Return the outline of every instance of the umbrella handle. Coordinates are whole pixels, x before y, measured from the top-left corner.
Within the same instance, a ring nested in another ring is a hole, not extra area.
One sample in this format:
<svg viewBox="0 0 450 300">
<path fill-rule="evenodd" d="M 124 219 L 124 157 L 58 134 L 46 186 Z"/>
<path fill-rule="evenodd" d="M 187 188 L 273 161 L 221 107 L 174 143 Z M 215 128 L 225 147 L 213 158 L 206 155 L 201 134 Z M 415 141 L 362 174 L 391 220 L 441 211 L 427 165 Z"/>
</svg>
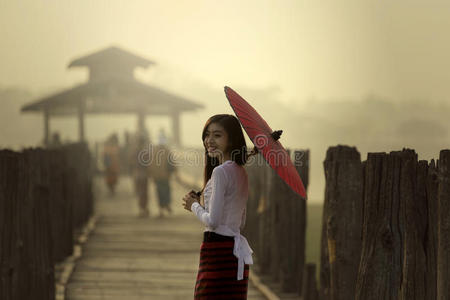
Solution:
<svg viewBox="0 0 450 300">
<path fill-rule="evenodd" d="M 278 141 L 283 131 L 284 130 L 277 130 L 271 133 L 272 138 L 276 141 Z"/>
<path fill-rule="evenodd" d="M 276 141 L 278 141 L 283 131 L 284 130 L 277 130 L 271 133 L 271 137 Z M 257 147 L 255 145 L 253 149 L 248 155 L 248 157 L 254 156 L 255 155 L 259 153 L 259 151 Z"/>
</svg>

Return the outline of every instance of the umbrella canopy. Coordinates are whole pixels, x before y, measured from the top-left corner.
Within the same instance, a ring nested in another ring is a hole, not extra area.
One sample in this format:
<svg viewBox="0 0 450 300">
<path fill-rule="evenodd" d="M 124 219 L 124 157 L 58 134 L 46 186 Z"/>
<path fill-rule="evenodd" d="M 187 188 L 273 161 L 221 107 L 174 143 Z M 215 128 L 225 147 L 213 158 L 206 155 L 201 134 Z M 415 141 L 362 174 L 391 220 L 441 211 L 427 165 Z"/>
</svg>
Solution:
<svg viewBox="0 0 450 300">
<path fill-rule="evenodd" d="M 231 88 L 225 86 L 225 94 L 230 104 L 244 129 L 257 149 L 268 163 L 276 172 L 291 188 L 291 189 L 302 197 L 306 199 L 306 192 L 302 181 L 287 152 L 278 140 L 282 132 L 281 130 L 274 132 L 266 122 L 250 104 Z"/>
</svg>

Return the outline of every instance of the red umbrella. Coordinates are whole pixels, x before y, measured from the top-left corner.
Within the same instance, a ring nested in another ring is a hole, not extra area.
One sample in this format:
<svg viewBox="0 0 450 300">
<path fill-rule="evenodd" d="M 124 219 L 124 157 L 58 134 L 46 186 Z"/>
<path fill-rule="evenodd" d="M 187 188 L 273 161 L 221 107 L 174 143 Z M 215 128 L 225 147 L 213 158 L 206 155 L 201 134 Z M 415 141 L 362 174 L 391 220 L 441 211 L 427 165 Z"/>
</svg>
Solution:
<svg viewBox="0 0 450 300">
<path fill-rule="evenodd" d="M 283 130 L 273 131 L 262 117 L 256 111 L 250 104 L 231 88 L 225 87 L 225 93 L 230 104 L 255 147 L 263 156 L 268 163 L 287 184 L 298 194 L 302 197 L 306 199 L 306 194 L 304 186 L 301 179 L 290 158 L 287 152 L 278 140 Z"/>
</svg>

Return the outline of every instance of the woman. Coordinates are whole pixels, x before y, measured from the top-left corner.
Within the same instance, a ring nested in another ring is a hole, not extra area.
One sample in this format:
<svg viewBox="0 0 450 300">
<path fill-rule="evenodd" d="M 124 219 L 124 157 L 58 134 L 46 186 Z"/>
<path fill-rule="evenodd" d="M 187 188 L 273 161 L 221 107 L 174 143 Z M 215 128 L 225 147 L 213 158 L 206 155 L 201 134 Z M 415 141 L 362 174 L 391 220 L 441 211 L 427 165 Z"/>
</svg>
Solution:
<svg viewBox="0 0 450 300">
<path fill-rule="evenodd" d="M 246 214 L 246 206 L 248 194 L 248 183 L 247 174 L 243 166 L 247 159 L 247 150 L 243 133 L 239 121 L 233 115 L 220 114 L 212 117 L 206 122 L 202 135 L 205 153 L 204 186 L 203 190 L 204 206 L 200 205 L 200 199 L 193 191 L 183 198 L 185 209 L 193 212 L 206 226 L 200 254 L 200 262 L 195 289 L 195 299 L 213 299 L 217 298 L 226 299 L 247 299 L 249 264 L 253 264 L 252 257 L 252 251 L 246 239 L 240 234 L 240 230 L 244 227 Z"/>
</svg>

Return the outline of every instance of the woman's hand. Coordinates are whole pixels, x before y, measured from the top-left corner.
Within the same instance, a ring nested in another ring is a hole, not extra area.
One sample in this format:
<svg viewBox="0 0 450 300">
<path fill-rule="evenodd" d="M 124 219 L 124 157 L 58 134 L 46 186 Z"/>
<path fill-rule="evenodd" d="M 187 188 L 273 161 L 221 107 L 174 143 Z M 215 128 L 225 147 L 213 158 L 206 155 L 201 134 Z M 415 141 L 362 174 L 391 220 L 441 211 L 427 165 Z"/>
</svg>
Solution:
<svg viewBox="0 0 450 300">
<path fill-rule="evenodd" d="M 199 196 L 196 195 L 194 191 L 191 191 L 191 192 L 185 195 L 182 200 L 183 200 L 184 203 L 182 204 L 186 210 L 191 211 L 191 207 L 194 202 L 199 202 Z"/>
</svg>

